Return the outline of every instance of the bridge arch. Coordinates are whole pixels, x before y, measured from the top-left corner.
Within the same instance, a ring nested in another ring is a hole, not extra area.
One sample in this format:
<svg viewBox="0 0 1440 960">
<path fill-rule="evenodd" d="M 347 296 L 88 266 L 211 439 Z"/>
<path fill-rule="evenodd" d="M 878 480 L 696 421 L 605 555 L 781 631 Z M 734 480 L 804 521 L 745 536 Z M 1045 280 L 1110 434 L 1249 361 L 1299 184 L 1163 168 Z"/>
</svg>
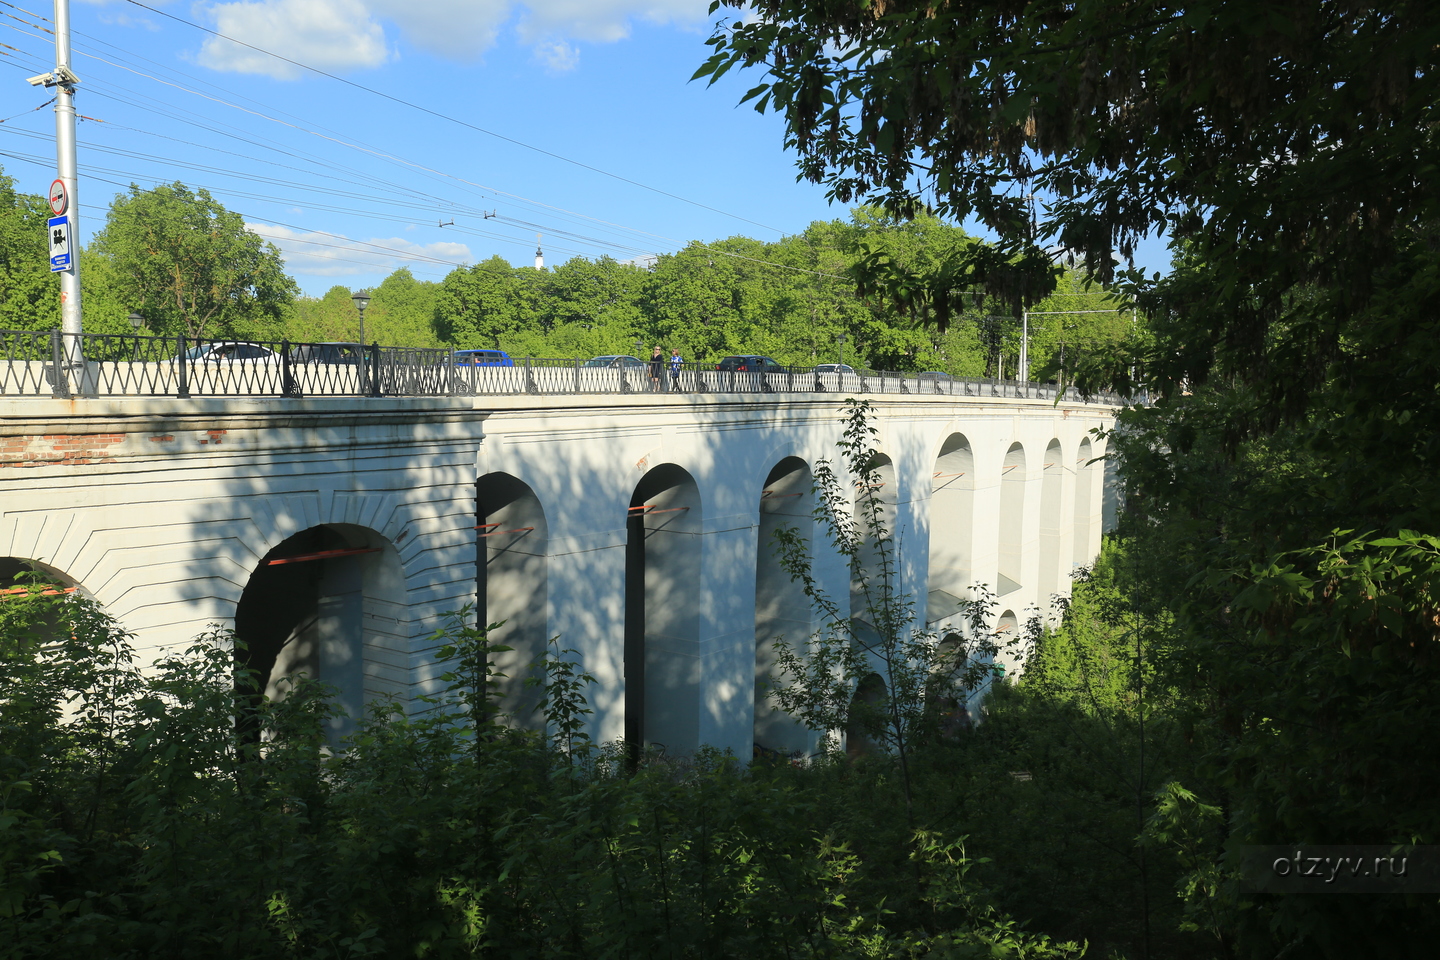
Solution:
<svg viewBox="0 0 1440 960">
<path fill-rule="evenodd" d="M 810 635 L 811 610 L 802 585 L 792 579 L 781 563 L 773 536 L 780 527 L 793 527 L 800 538 L 813 542 L 813 499 L 811 470 L 802 458 L 792 456 L 781 459 L 768 473 L 759 500 L 755 585 L 755 652 L 753 741 L 760 747 L 785 753 L 809 752 L 811 733 L 769 701 L 770 684 L 775 678 L 775 638 L 782 635 L 794 648 L 804 644 Z"/>
<path fill-rule="evenodd" d="M 236 652 L 240 665 L 255 671 L 257 691 L 275 699 L 287 695 L 286 678 L 307 675 L 333 687 L 344 714 L 332 721 L 331 736 L 342 737 L 352 732 L 369 702 L 384 695 L 407 696 L 409 685 L 409 620 L 403 568 L 394 545 L 375 530 L 346 522 L 314 526 L 289 536 L 265 554 L 253 570 L 235 607 L 235 635 L 242 645 Z"/>
<path fill-rule="evenodd" d="M 516 726 L 539 729 L 544 724 L 536 709 L 543 696 L 543 689 L 524 684 L 531 676 L 531 665 L 544 654 L 548 636 L 548 525 L 542 504 L 531 487 L 509 473 L 496 472 L 483 475 L 476 481 L 477 587 L 477 623 L 482 626 L 503 622 L 490 639 L 512 650 L 494 653 L 493 667 L 504 676 L 498 690 L 498 712 Z"/>
<path fill-rule="evenodd" d="M 75 579 L 54 566 L 33 559 L 18 557 L 0 557 L 0 603 L 32 588 L 35 582 L 24 575 L 30 573 L 37 573 L 58 586 L 45 588 L 47 593 L 54 591 L 63 594 L 73 593 L 93 599 L 87 590 Z M 64 623 L 63 617 L 50 620 L 42 629 L 39 624 L 32 624 L 42 638 L 42 642 L 65 639 L 71 631 Z"/>
<path fill-rule="evenodd" d="M 1002 464 L 1000 481 L 997 579 L 995 593 L 1001 597 L 1020 589 L 1023 584 L 1024 503 L 1027 477 L 1026 459 L 1023 444 L 1017 442 L 1010 444 Z"/>
<path fill-rule="evenodd" d="M 701 548 L 704 516 L 698 486 L 692 474 L 674 463 L 661 463 L 647 472 L 633 490 L 627 516 L 624 649 L 625 701 L 625 738 L 634 750 L 649 744 L 662 745 L 672 756 L 692 753 L 699 747 L 700 725 L 699 586 L 702 567 Z"/>
<path fill-rule="evenodd" d="M 1044 617 L 1048 620 L 1052 617 L 1054 595 L 1060 592 L 1063 558 L 1061 553 L 1062 531 L 1062 492 L 1065 469 L 1061 444 L 1058 439 L 1052 439 L 1047 446 L 1041 468 L 1041 490 L 1039 524 L 1037 602 Z"/>
<path fill-rule="evenodd" d="M 23 557 L 0 557 L 0 591 L 15 589 L 23 583 L 25 574 L 35 572 L 61 584 L 63 590 L 77 592 L 84 596 L 89 596 L 83 585 L 63 571 L 45 562 Z M 0 592 L 0 597 L 6 595 Z"/>
<path fill-rule="evenodd" d="M 967 437 L 960 433 L 953 433 L 945 439 L 935 460 L 932 474 L 929 510 L 929 579 L 926 609 L 926 624 L 941 623 L 959 615 L 961 601 L 967 597 L 972 572 L 975 470 L 973 450 Z"/>
</svg>

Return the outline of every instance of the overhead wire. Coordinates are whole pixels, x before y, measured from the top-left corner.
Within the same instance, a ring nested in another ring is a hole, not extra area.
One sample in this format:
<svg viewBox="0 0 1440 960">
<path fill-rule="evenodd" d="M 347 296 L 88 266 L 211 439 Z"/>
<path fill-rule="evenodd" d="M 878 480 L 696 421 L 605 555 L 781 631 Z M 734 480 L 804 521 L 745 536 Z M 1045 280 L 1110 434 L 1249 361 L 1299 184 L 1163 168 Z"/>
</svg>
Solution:
<svg viewBox="0 0 1440 960">
<path fill-rule="evenodd" d="M 279 119 L 221 98 L 213 96 L 178 83 L 160 78 L 101 56 L 82 51 L 82 55 L 89 57 L 103 63 L 134 74 L 148 80 L 172 87 L 203 98 L 261 118 L 335 143 L 348 148 L 357 150 L 388 161 L 398 163 L 405 167 L 415 169 L 443 179 L 447 181 L 460 183 L 482 191 L 482 197 L 485 191 L 493 195 L 490 199 L 500 203 L 502 197 L 534 206 L 544 210 L 551 216 L 562 216 L 566 219 L 573 217 L 587 222 L 605 232 L 611 232 L 611 229 L 628 233 L 632 233 L 673 244 L 677 247 L 697 246 L 707 250 L 714 255 L 742 261 L 773 268 L 846 282 L 850 279 L 843 276 L 822 271 L 808 269 L 747 256 L 718 248 L 710 244 L 699 243 L 687 244 L 682 241 L 619 224 L 613 223 L 571 211 L 505 191 L 483 184 L 475 183 L 448 173 L 425 166 L 356 141 L 352 138 L 347 139 L 337 136 L 333 136 Z M 452 119 L 443 115 L 403 100 L 344 79 L 296 61 L 292 61 L 270 52 L 223 35 L 202 26 L 171 15 L 139 3 L 135 3 L 135 5 L 194 27 L 223 39 L 249 47 L 266 54 L 312 71 L 338 81 L 395 101 L 404 105 L 414 107 L 428 113 L 432 113 L 444 119 Z M 579 242 L 595 246 L 604 249 L 613 249 L 622 250 L 626 252 L 640 254 L 642 259 L 648 259 L 654 256 L 652 250 L 619 243 L 609 240 L 604 240 L 591 236 L 557 228 L 552 225 L 535 223 L 507 217 L 503 219 L 522 225 L 533 227 L 544 233 L 567 236 Z M 273 140 L 269 144 L 257 142 L 248 138 L 207 127 L 203 124 L 195 121 L 172 116 L 177 122 L 192 123 L 222 135 L 233 137 L 248 144 L 266 149 L 272 149 L 293 157 L 315 160 L 313 155 L 309 156 L 297 154 L 282 147 L 275 146 Z M 467 230 L 459 231 L 513 243 L 527 242 L 518 238 L 501 235 L 486 234 L 482 231 Z M 356 175 L 364 177 L 372 182 L 382 183 L 390 189 L 401 190 L 405 189 L 394 184 L 381 180 L 363 172 L 349 168 Z M 537 150 L 543 154 L 548 152 L 498 134 L 476 127 L 477 131 L 507 140 L 528 148 Z M 261 178 L 255 175 L 238 174 L 227 171 L 216 171 L 228 176 L 264 182 L 266 178 Z M 603 171 L 558 155 L 550 154 L 556 157 L 608 176 L 614 176 Z M 331 207 L 336 212 L 349 212 L 359 215 L 373 215 L 368 212 Z M 197 144 L 177 138 L 166 138 L 171 139 L 204 149 L 216 149 L 203 144 Z M 179 71 L 172 71 L 209 86 L 216 86 L 198 78 L 189 77 Z M 114 45 L 98 38 L 89 38 L 108 47 L 117 49 Z M 344 191 L 335 191 L 319 187 L 315 189 L 338 195 L 344 195 Z M 460 205 L 454 205 L 447 209 L 460 213 L 464 208 Z M 130 105 L 142 110 L 153 109 L 137 103 L 131 103 Z M 708 206 L 707 209 L 729 216 L 735 216 Z M 754 221 L 746 221 L 773 230 L 777 229 Z M 16 9 L 21 9 L 10 3 L 0 0 L 6 6 Z M 623 178 L 619 178 L 643 187 L 647 185 Z M 248 100 L 251 99 L 226 91 L 229 95 Z M 132 91 L 137 96 L 147 99 L 154 99 L 145 95 Z M 50 32 L 46 28 L 36 25 L 29 25 L 43 31 Z M 202 165 L 192 165 L 192 169 L 207 169 Z M 378 201 L 391 205 L 395 205 L 397 201 Z M 322 206 L 306 201 L 309 205 L 318 208 Z M 260 160 L 262 162 L 274 164 L 274 161 L 266 160 Z M 343 166 L 328 164 L 327 165 L 343 169 Z M 126 102 L 123 98 L 113 97 L 121 102 Z M 92 91 L 104 95 L 102 91 L 92 89 Z M 477 211 L 471 208 L 470 212 L 473 216 Z M 558 247 L 552 244 L 555 249 L 568 249 L 563 247 Z M 247 159 L 256 160 L 260 158 L 248 157 Z M 460 121 L 456 121 L 468 126 L 473 126 Z M 372 196 L 364 199 L 375 200 Z M 91 148 L 99 148 L 95 145 L 91 144 Z M 406 191 L 413 195 L 416 191 Z M 687 198 L 675 197 L 677 199 L 684 200 Z M 501 219 L 496 216 L 490 219 Z M 229 153 L 229 151 L 218 151 L 224 153 Z M 269 199 L 256 197 L 254 199 Z M 257 101 L 250 101 L 259 105 Z M 280 163 L 275 165 L 284 167 Z M 353 185 L 355 181 L 348 181 Z M 745 218 L 736 217 L 744 221 Z M 156 63 L 157 68 L 162 66 Z M 136 128 L 127 128 L 133 131 Z M 165 115 L 163 111 L 156 111 L 161 113 Z M 320 175 L 328 177 L 333 175 Z M 156 136 L 164 136 L 157 133 Z M 142 60 L 147 59 L 140 56 Z M 302 121 L 303 124 L 309 121 Z M 703 204 L 696 204 L 703 207 Z M 146 62 L 155 63 L 147 60 Z M 89 36 L 84 34 L 80 36 Z M 213 170 L 216 168 L 207 168 Z M 134 0 L 130 0 L 133 4 Z"/>
<path fill-rule="evenodd" d="M 129 3 L 229 42 L 242 46 L 370 94 L 532 151 L 619 181 L 734 219 L 784 235 L 779 229 L 660 189 L 602 169 L 505 135 L 478 126 L 458 118 L 342 77 L 226 35 L 197 23 L 141 3 L 137 0 L 127 0 Z"/>
</svg>

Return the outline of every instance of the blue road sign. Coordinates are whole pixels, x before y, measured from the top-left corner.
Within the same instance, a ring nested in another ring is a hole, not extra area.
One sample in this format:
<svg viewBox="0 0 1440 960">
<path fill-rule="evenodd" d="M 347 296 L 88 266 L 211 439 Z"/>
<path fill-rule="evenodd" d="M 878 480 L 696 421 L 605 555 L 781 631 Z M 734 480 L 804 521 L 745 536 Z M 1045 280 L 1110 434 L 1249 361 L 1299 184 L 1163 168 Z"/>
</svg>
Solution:
<svg viewBox="0 0 1440 960">
<path fill-rule="evenodd" d="M 51 273 L 71 268 L 72 260 L 69 215 L 48 218 L 50 266 Z"/>
</svg>

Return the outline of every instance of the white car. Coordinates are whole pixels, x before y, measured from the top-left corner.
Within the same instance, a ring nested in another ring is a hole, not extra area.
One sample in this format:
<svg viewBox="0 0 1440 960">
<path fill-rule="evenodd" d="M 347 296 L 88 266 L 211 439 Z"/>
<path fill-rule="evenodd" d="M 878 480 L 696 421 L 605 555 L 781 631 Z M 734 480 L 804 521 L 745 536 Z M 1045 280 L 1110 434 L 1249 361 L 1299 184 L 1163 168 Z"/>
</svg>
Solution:
<svg viewBox="0 0 1440 960">
<path fill-rule="evenodd" d="M 188 362 L 217 363 L 224 361 L 243 361 L 267 363 L 278 363 L 280 359 L 279 354 L 259 344 L 249 342 L 227 341 L 217 341 L 198 345 L 186 351 L 185 358 Z"/>
</svg>

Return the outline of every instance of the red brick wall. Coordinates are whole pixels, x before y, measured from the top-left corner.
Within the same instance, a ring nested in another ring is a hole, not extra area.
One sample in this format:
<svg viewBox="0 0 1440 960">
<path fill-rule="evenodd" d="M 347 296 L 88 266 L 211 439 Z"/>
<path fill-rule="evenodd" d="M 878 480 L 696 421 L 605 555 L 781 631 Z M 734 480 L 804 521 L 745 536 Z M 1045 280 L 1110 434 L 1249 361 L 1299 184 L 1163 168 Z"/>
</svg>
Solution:
<svg viewBox="0 0 1440 960">
<path fill-rule="evenodd" d="M 113 462 L 119 447 L 126 440 L 127 434 L 74 434 L 0 437 L 0 468 L 13 467 L 30 467 L 56 464 L 77 465 Z"/>
</svg>

